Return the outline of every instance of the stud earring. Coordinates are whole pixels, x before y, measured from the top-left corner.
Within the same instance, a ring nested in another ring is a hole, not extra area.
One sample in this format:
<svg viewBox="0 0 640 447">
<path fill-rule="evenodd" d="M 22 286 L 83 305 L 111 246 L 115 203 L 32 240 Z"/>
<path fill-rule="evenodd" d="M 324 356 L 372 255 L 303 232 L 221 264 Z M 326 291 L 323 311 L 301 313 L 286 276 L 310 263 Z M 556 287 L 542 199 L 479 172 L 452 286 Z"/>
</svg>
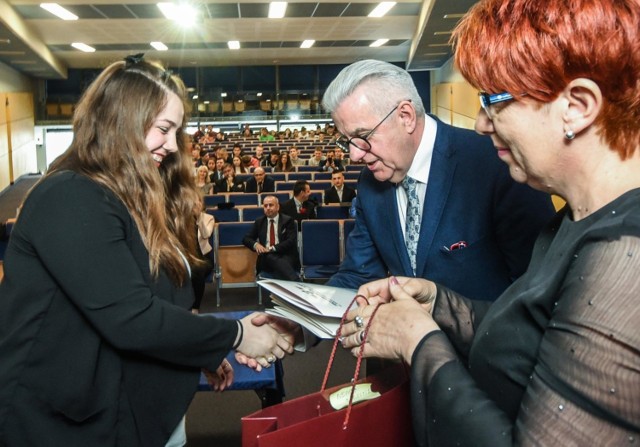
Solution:
<svg viewBox="0 0 640 447">
<path fill-rule="evenodd" d="M 565 138 L 568 140 L 573 140 L 575 137 L 576 136 L 573 130 L 569 129 L 565 134 Z"/>
</svg>

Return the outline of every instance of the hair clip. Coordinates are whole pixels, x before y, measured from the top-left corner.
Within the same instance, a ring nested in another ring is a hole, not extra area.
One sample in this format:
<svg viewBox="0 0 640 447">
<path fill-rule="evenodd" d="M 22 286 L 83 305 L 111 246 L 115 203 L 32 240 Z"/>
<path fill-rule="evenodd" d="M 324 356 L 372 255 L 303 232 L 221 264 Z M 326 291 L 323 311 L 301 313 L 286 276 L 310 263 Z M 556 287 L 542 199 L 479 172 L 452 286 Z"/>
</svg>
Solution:
<svg viewBox="0 0 640 447">
<path fill-rule="evenodd" d="M 138 64 L 143 61 L 144 55 L 144 53 L 137 53 L 139 54 L 131 55 L 125 57 L 125 60 L 127 67 Z"/>
</svg>

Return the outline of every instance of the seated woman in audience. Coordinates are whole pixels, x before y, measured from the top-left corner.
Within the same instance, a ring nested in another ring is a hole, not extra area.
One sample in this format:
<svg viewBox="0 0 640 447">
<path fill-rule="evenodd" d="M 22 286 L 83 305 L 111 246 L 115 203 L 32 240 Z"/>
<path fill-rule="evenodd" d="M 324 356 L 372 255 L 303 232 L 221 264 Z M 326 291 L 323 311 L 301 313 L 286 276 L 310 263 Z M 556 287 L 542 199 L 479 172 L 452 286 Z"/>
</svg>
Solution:
<svg viewBox="0 0 640 447">
<path fill-rule="evenodd" d="M 233 163 L 234 173 L 237 174 L 242 174 L 247 173 L 247 171 L 242 162 L 242 157 L 234 154 L 233 159 Z"/>
<path fill-rule="evenodd" d="M 640 3 L 636 0 L 537 2 L 518 0 L 480 0 L 454 30 L 455 60 L 464 77 L 479 91 L 482 107 L 476 119 L 476 131 L 491 136 L 499 156 L 508 166 L 512 177 L 537 189 L 560 195 L 568 204 L 539 236 L 527 271 L 491 305 L 470 300 L 438 284 L 421 279 L 390 278 L 363 285 L 359 290 L 361 307 L 351 312 L 344 333 L 344 345 L 357 353 L 364 339 L 364 356 L 402 359 L 411 365 L 411 393 L 414 429 L 419 445 L 443 446 L 570 445 L 632 445 L 640 439 L 640 134 Z M 363 332 L 377 302 L 390 302 L 379 307 L 366 337 Z M 458 254 L 464 256 L 467 248 L 461 247 Z"/>
<path fill-rule="evenodd" d="M 199 166 L 197 169 L 196 186 L 200 191 L 204 195 L 208 195 L 213 193 L 213 185 L 210 181 L 209 176 L 209 172 L 206 166 Z"/>
<path fill-rule="evenodd" d="M 277 164 L 273 167 L 273 172 L 291 172 L 295 170 L 289 158 L 289 153 L 283 150 L 280 154 Z"/>
<path fill-rule="evenodd" d="M 196 230 L 197 238 L 196 251 L 197 255 L 202 262 L 192 267 L 191 281 L 194 293 L 194 301 L 191 310 L 193 314 L 199 314 L 200 309 L 205 290 L 206 282 L 207 278 L 213 270 L 214 266 L 214 254 L 211 242 L 211 237 L 213 234 L 215 226 L 215 220 L 213 216 L 205 212 L 202 200 L 197 211 L 198 215 L 196 223 Z"/>
<path fill-rule="evenodd" d="M 232 165 L 228 164 L 225 164 L 223 170 L 224 178 L 219 180 L 215 184 L 215 193 L 236 192 L 244 192 L 245 188 L 244 182 L 243 182 L 235 177 L 235 171 Z"/>
<path fill-rule="evenodd" d="M 109 65 L 86 90 L 73 113 L 73 142 L 29 193 L 13 229 L 4 260 L 4 275 L 0 291 L 0 446 L 160 446 L 185 444 L 184 415 L 198 387 L 201 369 L 211 370 L 215 388 L 229 386 L 234 374 L 225 357 L 234 348 L 265 363 L 291 350 L 291 343 L 270 326 L 254 327 L 250 316 L 238 321 L 194 316 L 190 311 L 194 298 L 190 280 L 191 265 L 197 265 L 195 227 L 200 198 L 194 182 L 192 160 L 185 139 L 187 95 L 183 82 L 158 64 L 147 62 L 139 55 Z"/>
</svg>

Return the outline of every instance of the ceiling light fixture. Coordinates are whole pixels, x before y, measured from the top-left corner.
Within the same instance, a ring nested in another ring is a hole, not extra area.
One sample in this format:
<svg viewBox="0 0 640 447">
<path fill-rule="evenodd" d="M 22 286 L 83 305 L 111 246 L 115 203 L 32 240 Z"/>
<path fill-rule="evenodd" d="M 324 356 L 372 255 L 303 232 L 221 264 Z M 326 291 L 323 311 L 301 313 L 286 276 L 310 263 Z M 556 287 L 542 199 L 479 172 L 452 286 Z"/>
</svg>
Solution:
<svg viewBox="0 0 640 447">
<path fill-rule="evenodd" d="M 58 4 L 56 3 L 40 3 L 40 7 L 46 10 L 52 14 L 64 20 L 78 20 L 78 16 L 72 13 Z"/>
<path fill-rule="evenodd" d="M 221 95 L 222 98 L 227 97 L 227 93 L 226 92 L 222 92 Z"/>
<path fill-rule="evenodd" d="M 177 22 L 184 26 L 191 25 L 195 23 L 198 13 L 193 7 L 187 4 L 163 3 L 165 2 L 156 4 L 166 18 Z"/>
<path fill-rule="evenodd" d="M 380 4 L 369 13 L 368 17 L 372 17 L 377 18 L 382 17 L 387 14 L 392 7 L 396 5 L 396 2 L 381 2 Z"/>
<path fill-rule="evenodd" d="M 440 31 L 434 32 L 434 35 L 447 35 L 452 34 L 453 31 L 452 30 L 450 31 Z"/>
<path fill-rule="evenodd" d="M 379 47 L 385 44 L 390 40 L 388 39 L 379 39 L 368 45 L 371 47 Z"/>
<path fill-rule="evenodd" d="M 301 45 L 300 48 L 309 48 L 313 46 L 315 42 L 315 40 L 304 40 Z"/>
<path fill-rule="evenodd" d="M 228 45 L 229 49 L 234 50 L 239 50 L 240 48 L 240 42 L 238 41 L 228 41 Z"/>
<path fill-rule="evenodd" d="M 453 14 L 446 14 L 442 17 L 445 19 L 458 19 L 464 17 L 465 13 L 455 13 Z"/>
<path fill-rule="evenodd" d="M 93 52 L 97 51 L 92 47 L 83 43 L 72 43 L 71 46 L 81 51 L 89 53 L 89 52 Z"/>
<path fill-rule="evenodd" d="M 155 49 L 158 51 L 167 51 L 168 49 L 168 48 L 164 43 L 155 41 L 154 42 L 150 42 L 150 45 Z"/>
<path fill-rule="evenodd" d="M 287 2 L 271 2 L 269 6 L 269 10 L 268 17 L 271 18 L 283 18 L 285 15 L 287 7 Z"/>
<path fill-rule="evenodd" d="M 258 92 L 256 95 L 257 97 L 261 97 L 262 96 L 262 92 Z"/>
</svg>

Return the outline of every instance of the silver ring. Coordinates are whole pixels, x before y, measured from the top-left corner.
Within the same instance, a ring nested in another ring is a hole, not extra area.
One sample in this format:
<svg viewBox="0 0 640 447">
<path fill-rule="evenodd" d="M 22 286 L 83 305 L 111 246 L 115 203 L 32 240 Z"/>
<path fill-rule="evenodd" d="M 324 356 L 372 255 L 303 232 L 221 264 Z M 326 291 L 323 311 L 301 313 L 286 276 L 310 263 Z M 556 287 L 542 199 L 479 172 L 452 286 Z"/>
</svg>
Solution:
<svg viewBox="0 0 640 447">
<path fill-rule="evenodd" d="M 272 355 L 268 357 L 267 360 L 270 363 L 272 363 L 276 361 L 276 357 L 273 355 Z"/>
<path fill-rule="evenodd" d="M 362 316 L 357 315 L 354 319 L 355 323 L 358 328 L 362 328 L 364 325 L 364 321 L 362 317 Z"/>
<path fill-rule="evenodd" d="M 364 339 L 365 331 L 360 331 L 359 334 L 359 338 L 360 344 L 363 344 L 364 343 Z"/>
</svg>

